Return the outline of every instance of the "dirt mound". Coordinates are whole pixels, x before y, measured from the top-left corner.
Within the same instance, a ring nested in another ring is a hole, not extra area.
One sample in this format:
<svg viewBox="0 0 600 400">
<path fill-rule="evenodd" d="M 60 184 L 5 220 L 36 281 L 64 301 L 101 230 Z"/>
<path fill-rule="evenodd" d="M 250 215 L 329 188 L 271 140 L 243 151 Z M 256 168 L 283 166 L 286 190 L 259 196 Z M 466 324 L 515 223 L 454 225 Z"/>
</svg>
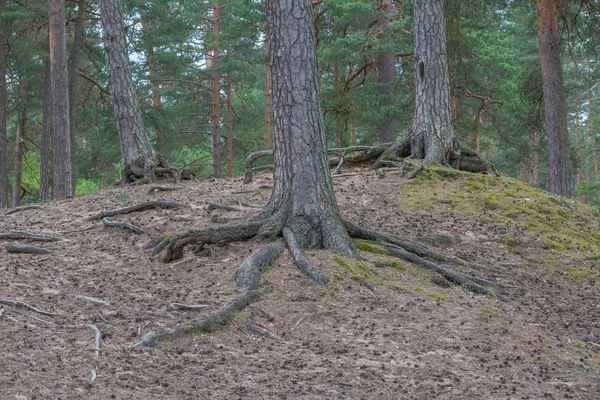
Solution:
<svg viewBox="0 0 600 400">
<path fill-rule="evenodd" d="M 2 238 L 0 266 L 0 299 L 14 301 L 0 304 L 0 394 L 7 399 L 85 398 L 218 399 L 246 398 L 335 399 L 384 398 L 423 399 L 481 399 L 600 398 L 600 237 L 596 215 L 587 207 L 540 192 L 508 178 L 492 178 L 434 168 L 409 182 L 391 170 L 384 177 L 368 171 L 333 179 L 342 216 L 354 222 L 462 257 L 474 265 L 448 268 L 508 285 L 500 290 L 511 302 L 503 303 L 455 287 L 439 287 L 433 273 L 383 255 L 362 252 L 362 263 L 323 251 L 307 251 L 307 256 L 329 278 L 326 288 L 319 287 L 296 268 L 286 251 L 261 278 L 275 288 L 220 331 L 177 339 L 159 348 L 131 347 L 147 331 L 167 328 L 218 309 L 240 292 L 232 280 L 237 267 L 252 250 L 265 244 L 255 242 L 223 244 L 206 248 L 195 254 L 189 248 L 182 260 L 166 264 L 145 249 L 152 237 L 250 216 L 268 201 L 270 179 L 266 174 L 243 186 L 242 178 L 190 184 L 174 191 L 149 191 L 149 186 L 117 188 L 0 216 L 0 233 L 23 231 L 56 237 L 57 241 L 38 242 L 32 239 Z M 101 211 L 122 208 L 161 198 L 183 204 L 185 208 L 153 208 L 117 217 L 144 230 L 143 234 L 85 219 Z M 7 253 L 4 247 L 9 241 L 50 249 L 48 254 Z M 258 336 L 246 327 L 243 320 L 253 314 L 255 321 L 284 340 Z M 102 344 L 98 357 L 92 324 L 102 333 Z M 207 307 L 193 310 L 173 309 L 172 302 Z M 231 205 L 233 209 L 208 211 L 211 202 Z M 40 314 L 16 300 L 52 315 Z"/>
</svg>

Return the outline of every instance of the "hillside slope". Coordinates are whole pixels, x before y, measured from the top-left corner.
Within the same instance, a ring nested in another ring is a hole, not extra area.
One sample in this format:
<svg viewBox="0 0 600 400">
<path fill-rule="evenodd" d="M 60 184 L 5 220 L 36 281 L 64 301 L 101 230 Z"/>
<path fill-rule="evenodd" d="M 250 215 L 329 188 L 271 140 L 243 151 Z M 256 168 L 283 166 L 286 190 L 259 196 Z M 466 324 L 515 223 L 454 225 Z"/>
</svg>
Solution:
<svg viewBox="0 0 600 400">
<path fill-rule="evenodd" d="M 239 315 L 232 324 L 217 332 L 179 338 L 161 348 L 130 347 L 142 335 L 150 330 L 165 328 L 220 308 L 239 291 L 232 278 L 239 263 L 261 242 L 231 243 L 208 248 L 195 254 L 188 248 L 183 259 L 167 265 L 144 248 L 154 236 L 215 224 L 220 216 L 249 216 L 268 201 L 270 177 L 264 174 L 245 186 L 240 178 L 189 184 L 176 191 L 148 193 L 149 186 L 114 188 L 69 200 L 54 202 L 0 217 L 0 232 L 26 231 L 59 237 L 59 241 L 33 244 L 49 248 L 53 252 L 39 255 L 7 253 L 3 245 L 16 240 L 2 239 L 0 266 L 0 298 L 23 302 L 55 315 L 43 315 L 16 305 L 0 304 L 0 390 L 3 398 L 33 399 L 66 398 L 230 399 L 234 398 L 353 399 L 534 399 L 547 398 L 600 399 L 600 238 L 597 215 L 588 207 L 548 195 L 506 177 L 494 178 L 435 168 L 410 182 L 391 172 L 381 179 L 373 171 L 334 178 L 338 203 L 344 217 L 368 227 L 423 243 L 476 264 L 481 268 L 448 266 L 454 270 L 492 279 L 510 286 L 498 290 L 511 301 L 504 303 L 454 287 L 438 287 L 431 280 L 433 273 L 404 262 L 392 263 L 387 256 L 361 252 L 362 264 L 325 251 L 307 251 L 307 255 L 327 276 L 330 284 L 321 289 L 299 271 L 285 252 L 262 277 L 275 290 Z M 161 197 L 186 205 L 180 209 L 151 209 L 119 217 L 145 230 L 141 235 L 85 218 L 102 210 L 118 209 Z M 283 338 L 283 342 L 254 335 L 242 322 L 252 313 L 255 321 Z M 170 308 L 170 302 L 208 305 L 205 310 L 182 311 Z M 96 356 L 94 335 L 87 325 L 96 325 L 103 337 L 102 351 Z M 238 211 L 207 211 L 208 202 L 230 203 Z M 104 300 L 103 306 L 78 296 Z M 267 320 L 261 310 L 274 317 Z"/>
</svg>

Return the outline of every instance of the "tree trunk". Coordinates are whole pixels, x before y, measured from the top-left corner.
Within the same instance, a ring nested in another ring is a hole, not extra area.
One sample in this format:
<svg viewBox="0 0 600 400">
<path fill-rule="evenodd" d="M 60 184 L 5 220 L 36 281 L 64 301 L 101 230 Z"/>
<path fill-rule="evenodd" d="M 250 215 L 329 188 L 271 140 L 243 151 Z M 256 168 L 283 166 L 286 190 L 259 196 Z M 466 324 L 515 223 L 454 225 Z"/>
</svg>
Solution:
<svg viewBox="0 0 600 400">
<path fill-rule="evenodd" d="M 269 42 L 273 50 L 270 55 L 271 65 L 274 119 L 275 125 L 274 176 L 274 186 L 270 200 L 263 213 L 271 215 L 271 232 L 262 232 L 267 235 L 280 233 L 283 226 L 290 229 L 303 247 L 333 249 L 347 255 L 355 255 L 355 250 L 341 221 L 333 190 L 327 155 L 324 125 L 321 106 L 312 7 L 311 2 L 306 0 L 267 0 L 267 20 L 269 28 Z"/>
<path fill-rule="evenodd" d="M 539 184 L 539 156 L 537 147 L 539 143 L 538 132 L 534 132 L 531 136 L 531 142 L 533 145 L 533 153 L 531 171 L 529 175 L 529 184 L 534 186 Z"/>
<path fill-rule="evenodd" d="M 536 0 L 538 15 L 538 37 L 540 45 L 540 53 L 545 111 L 545 122 L 548 150 L 548 175 L 550 182 L 549 189 L 551 193 L 567 197 L 573 197 L 573 184 L 571 172 L 571 164 L 566 115 L 565 100 L 560 52 L 558 27 L 556 17 L 556 7 L 555 0 Z"/>
<path fill-rule="evenodd" d="M 413 125 L 410 130 L 411 152 L 413 157 L 424 160 L 422 165 L 427 166 L 434 161 L 444 164 L 448 164 L 459 156 L 459 150 L 457 137 L 453 128 L 450 107 L 450 92 L 447 62 L 443 0 L 415 0 L 414 4 L 415 84 L 415 108 Z"/>
<path fill-rule="evenodd" d="M 595 179 L 595 183 L 597 186 L 600 181 L 600 177 L 597 157 L 597 153 L 595 143 L 595 136 L 593 124 L 593 95 L 594 94 L 590 93 L 588 118 L 589 124 L 589 133 L 591 140 L 592 156 L 593 160 L 593 164 Z M 598 200 L 600 201 L 600 189 L 597 193 Z"/>
<path fill-rule="evenodd" d="M 213 171 L 213 178 L 222 178 L 221 166 L 220 143 L 221 143 L 220 120 L 220 92 L 219 83 L 220 75 L 217 69 L 219 60 L 219 46 L 217 38 L 220 29 L 219 24 L 219 2 L 218 0 L 213 3 L 213 34 L 214 36 L 212 64 L 213 71 L 212 76 L 212 149 Z"/>
<path fill-rule="evenodd" d="M 265 132 L 264 149 L 267 150 L 271 149 L 271 129 L 272 131 L 271 122 L 272 115 L 271 108 L 271 73 L 270 64 L 267 62 L 265 66 L 265 107 Z M 268 38 L 265 41 L 265 52 L 269 55 L 269 43 Z"/>
<path fill-rule="evenodd" d="M 337 148 L 342 148 L 342 142 L 343 136 L 341 128 L 341 120 L 340 122 L 341 114 L 338 106 L 335 110 L 335 119 L 336 123 L 335 126 L 335 144 Z M 338 61 L 334 59 L 333 66 L 333 81 L 334 91 L 337 97 L 338 90 L 339 78 L 339 68 Z"/>
<path fill-rule="evenodd" d="M 381 143 L 388 143 L 396 141 L 396 122 L 394 118 L 390 116 L 396 102 L 395 95 L 395 57 L 396 55 L 393 38 L 389 29 L 385 29 L 389 19 L 393 17 L 395 11 L 391 0 L 380 0 L 379 8 L 386 16 L 381 18 L 378 23 L 383 35 L 382 39 L 386 46 L 386 51 L 379 54 L 377 63 L 378 67 L 378 72 L 377 77 L 379 85 L 379 102 L 381 118 L 381 123 L 379 127 L 379 138 Z"/>
<path fill-rule="evenodd" d="M 581 144 L 580 125 L 579 112 L 575 110 L 575 134 L 576 146 L 577 168 L 576 183 L 577 187 L 581 186 L 583 179 L 583 174 L 582 170 L 583 158 L 581 154 Z M 579 193 L 578 198 L 579 202 L 583 202 L 584 198 L 583 193 Z"/>
<path fill-rule="evenodd" d="M 7 109 L 6 104 L 6 93 L 7 47 L 6 43 L 8 36 L 8 24 L 0 28 L 0 209 L 7 208 L 9 203 L 8 192 L 8 172 L 7 167 L 6 114 Z M 0 14 L 5 10 L 6 4 L 6 0 L 0 0 Z"/>
<path fill-rule="evenodd" d="M 228 176 L 233 178 L 233 116 L 232 114 L 233 112 L 231 94 L 231 72 L 227 70 L 226 77 L 226 95 L 227 117 L 227 154 Z"/>
<path fill-rule="evenodd" d="M 152 180 L 154 176 L 154 167 L 159 164 L 157 156 L 143 128 L 142 117 L 132 79 L 127 50 L 126 36 L 124 32 L 121 5 L 120 0 L 101 0 L 100 2 L 103 36 L 114 110 L 120 142 L 121 154 L 121 168 L 122 184 L 140 179 Z"/>
<path fill-rule="evenodd" d="M 73 193 L 75 192 L 76 180 L 76 127 L 77 103 L 77 92 L 79 73 L 79 68 L 80 50 L 82 42 L 84 29 L 84 19 L 86 11 L 86 0 L 79 0 L 78 7 L 78 13 L 76 18 L 74 38 L 73 39 L 73 46 L 71 50 L 71 55 L 69 75 L 69 101 L 70 137 L 71 159 L 71 169 L 72 189 Z"/>
<path fill-rule="evenodd" d="M 40 202 L 45 204 L 49 199 L 50 180 L 49 182 L 50 171 L 51 132 L 51 104 L 52 100 L 51 83 L 50 60 L 46 57 L 43 62 L 45 68 L 44 79 L 43 110 L 42 117 L 40 163 Z"/>
<path fill-rule="evenodd" d="M 69 108 L 68 93 L 68 80 L 67 57 L 65 23 L 65 7 L 64 0 L 49 0 L 49 21 L 51 73 L 51 81 L 53 98 L 52 105 L 53 129 L 53 157 L 54 163 L 53 186 L 53 198 L 58 199 L 72 195 L 72 179 Z"/>
<path fill-rule="evenodd" d="M 16 130 L 14 152 L 14 174 L 12 200 L 12 207 L 16 207 L 21 203 L 22 180 L 22 169 L 24 150 L 24 137 L 25 125 L 27 118 L 27 102 L 28 88 L 27 79 L 24 75 L 20 80 L 19 87 L 19 104 L 17 128 Z"/>
</svg>

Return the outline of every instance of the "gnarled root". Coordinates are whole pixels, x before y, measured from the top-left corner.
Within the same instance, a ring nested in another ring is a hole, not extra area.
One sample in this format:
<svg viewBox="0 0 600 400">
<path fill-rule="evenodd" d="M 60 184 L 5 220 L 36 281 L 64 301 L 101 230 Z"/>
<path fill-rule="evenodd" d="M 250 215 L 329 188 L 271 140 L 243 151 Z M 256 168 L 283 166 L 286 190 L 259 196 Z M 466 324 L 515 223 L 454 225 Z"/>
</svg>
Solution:
<svg viewBox="0 0 600 400">
<path fill-rule="evenodd" d="M 263 295 L 272 291 L 272 287 L 271 286 L 256 290 L 246 290 L 237 296 L 222 308 L 206 315 L 206 316 L 181 323 L 172 328 L 156 331 L 152 331 L 145 334 L 133 347 L 144 346 L 156 346 L 184 335 L 189 334 L 205 332 L 211 332 L 226 326 L 231 322 L 237 313 L 252 303 L 258 300 Z"/>
<path fill-rule="evenodd" d="M 305 257 L 303 252 L 293 232 L 289 228 L 285 227 L 282 232 L 295 263 L 298 267 L 300 269 L 320 286 L 324 286 L 326 282 L 324 275 Z"/>
</svg>

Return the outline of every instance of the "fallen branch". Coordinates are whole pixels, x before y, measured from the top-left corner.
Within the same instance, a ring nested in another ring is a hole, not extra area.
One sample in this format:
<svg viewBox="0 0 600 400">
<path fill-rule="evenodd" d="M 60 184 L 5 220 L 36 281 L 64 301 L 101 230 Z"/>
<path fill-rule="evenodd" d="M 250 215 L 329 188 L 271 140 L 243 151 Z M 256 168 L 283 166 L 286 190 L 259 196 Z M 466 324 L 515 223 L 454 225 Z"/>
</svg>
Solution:
<svg viewBox="0 0 600 400">
<path fill-rule="evenodd" d="M 44 261 L 50 260 L 53 257 L 41 257 L 43 258 L 34 259 L 29 261 L 25 263 L 22 264 L 24 265 L 35 264 L 40 263 Z"/>
<path fill-rule="evenodd" d="M 76 295 L 75 298 L 75 300 L 81 300 L 79 301 L 89 302 L 98 305 L 104 305 L 107 303 L 106 302 L 100 299 L 95 298 L 82 295 Z"/>
<path fill-rule="evenodd" d="M 149 188 L 147 193 L 150 194 L 154 192 L 155 191 L 173 191 L 182 189 L 182 187 L 175 186 L 161 185 L 154 185 Z"/>
<path fill-rule="evenodd" d="M 6 251 L 10 253 L 17 253 L 38 254 L 47 254 L 52 252 L 52 250 L 43 247 L 26 245 L 18 243 L 6 243 L 4 247 L 5 247 Z"/>
<path fill-rule="evenodd" d="M 237 296 L 222 308 L 200 318 L 194 319 L 181 323 L 170 329 L 166 329 L 158 331 L 152 331 L 145 334 L 133 347 L 144 346 L 155 346 L 174 339 L 185 334 L 191 334 L 205 332 L 211 332 L 226 326 L 231 322 L 236 314 L 253 302 L 257 301 L 261 296 L 272 291 L 271 286 L 258 290 L 247 290 Z"/>
<path fill-rule="evenodd" d="M 118 215 L 122 215 L 154 208 L 160 208 L 167 209 L 172 208 L 176 209 L 185 207 L 181 204 L 176 202 L 165 200 L 156 200 L 154 201 L 149 201 L 131 206 L 115 210 L 103 211 L 89 217 L 85 220 L 99 220 L 108 217 L 112 217 Z"/>
<path fill-rule="evenodd" d="M 94 325 L 88 325 L 87 328 L 94 333 L 95 337 L 95 348 L 94 350 L 97 357 L 100 357 L 102 342 L 102 338 L 100 330 Z"/>
<path fill-rule="evenodd" d="M 171 309 L 179 311 L 181 310 L 185 311 L 190 310 L 195 310 L 208 308 L 211 306 L 202 304 L 203 305 L 188 305 L 176 302 L 173 302 L 169 304 L 169 305 Z"/>
<path fill-rule="evenodd" d="M 17 207 L 11 209 L 4 213 L 5 216 L 18 212 L 31 209 L 42 209 L 42 207 L 35 205 L 27 205 L 23 206 Z"/>
<path fill-rule="evenodd" d="M 51 316 L 55 316 L 56 314 L 40 310 L 26 303 L 20 301 L 7 299 L 0 299 L 0 304 L 2 304 L 17 307 L 25 308 L 27 309 L 43 315 Z"/>
<path fill-rule="evenodd" d="M 130 230 L 139 235 L 145 233 L 142 229 L 132 224 L 126 222 L 105 218 L 101 219 L 103 220 L 104 225 L 111 227 L 119 227 Z"/>
<path fill-rule="evenodd" d="M 20 240 L 25 239 L 28 241 L 51 242 L 61 240 L 57 237 L 37 234 L 25 231 L 11 231 L 7 232 L 0 232 L 0 239 L 7 239 Z"/>
</svg>

